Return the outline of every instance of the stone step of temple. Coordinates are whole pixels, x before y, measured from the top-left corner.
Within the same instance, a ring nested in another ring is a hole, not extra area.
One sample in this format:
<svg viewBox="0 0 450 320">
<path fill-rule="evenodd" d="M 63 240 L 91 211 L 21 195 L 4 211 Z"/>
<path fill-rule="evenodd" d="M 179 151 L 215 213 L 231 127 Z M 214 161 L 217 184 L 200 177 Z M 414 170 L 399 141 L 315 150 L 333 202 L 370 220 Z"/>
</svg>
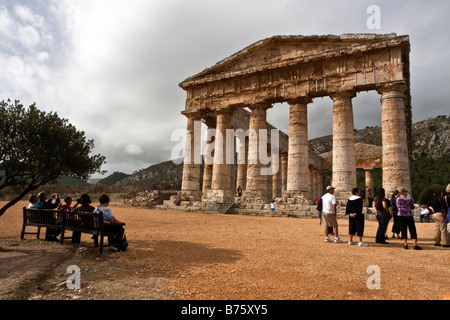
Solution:
<svg viewBox="0 0 450 320">
<path fill-rule="evenodd" d="M 234 203 L 230 202 L 217 202 L 219 203 L 215 203 L 206 210 L 206 213 L 215 213 L 224 214 L 228 213 L 231 208 L 233 207 Z"/>
</svg>

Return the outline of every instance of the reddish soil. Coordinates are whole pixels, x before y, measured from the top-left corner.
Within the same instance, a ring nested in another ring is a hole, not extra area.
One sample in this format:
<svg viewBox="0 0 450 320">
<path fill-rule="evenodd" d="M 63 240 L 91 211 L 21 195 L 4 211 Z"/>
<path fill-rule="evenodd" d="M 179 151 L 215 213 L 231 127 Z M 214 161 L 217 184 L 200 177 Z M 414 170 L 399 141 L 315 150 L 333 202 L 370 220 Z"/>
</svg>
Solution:
<svg viewBox="0 0 450 320">
<path fill-rule="evenodd" d="M 388 245 L 375 244 L 377 222 L 366 221 L 365 238 L 368 248 L 347 245 L 348 220 L 339 219 L 341 240 L 345 243 L 325 243 L 318 219 L 302 219 L 261 216 L 226 215 L 159 211 L 112 203 L 111 208 L 119 220 L 126 222 L 126 234 L 129 244 L 128 251 L 117 253 L 107 249 L 99 256 L 89 235 L 83 235 L 81 245 L 74 245 L 68 240 L 62 245 L 37 239 L 27 234 L 25 240 L 20 240 L 22 220 L 21 208 L 28 203 L 22 202 L 12 208 L 0 218 L 0 299 L 67 300 L 117 299 L 202 300 L 219 299 L 273 300 L 370 299 L 439 299 L 450 294 L 449 248 L 433 246 L 434 223 L 416 223 L 422 251 L 404 250 L 401 240 L 391 239 Z M 81 270 L 81 289 L 69 290 L 65 284 L 68 277 L 67 267 L 76 264 Z M 368 289 L 375 275 L 367 271 L 369 266 L 376 266 L 380 272 L 380 289 Z"/>
</svg>

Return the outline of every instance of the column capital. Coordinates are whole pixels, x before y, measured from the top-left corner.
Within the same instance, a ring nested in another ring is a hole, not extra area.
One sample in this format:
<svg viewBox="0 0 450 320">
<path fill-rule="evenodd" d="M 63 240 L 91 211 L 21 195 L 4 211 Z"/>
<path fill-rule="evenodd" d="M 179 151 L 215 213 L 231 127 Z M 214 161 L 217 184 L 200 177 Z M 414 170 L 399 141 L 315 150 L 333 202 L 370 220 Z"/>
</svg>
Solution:
<svg viewBox="0 0 450 320">
<path fill-rule="evenodd" d="M 298 97 L 291 99 L 287 100 L 288 105 L 301 104 L 308 105 L 306 104 L 312 103 L 313 99 L 312 98 L 308 96 L 303 96 L 305 97 Z"/>
<path fill-rule="evenodd" d="M 335 103 L 336 100 L 345 99 L 351 99 L 355 97 L 356 97 L 356 91 L 354 90 L 344 90 L 340 91 L 337 91 L 331 94 L 330 97 Z"/>
<path fill-rule="evenodd" d="M 404 81 L 400 81 L 402 82 L 391 82 L 377 85 L 376 88 L 377 92 L 382 95 L 389 92 L 401 92 L 404 94 L 406 94 L 408 87 L 407 83 Z"/>
<path fill-rule="evenodd" d="M 262 109 L 266 110 L 271 108 L 274 106 L 271 103 L 267 102 L 260 102 L 253 104 L 248 106 L 248 107 L 252 112 L 255 109 Z"/>
<path fill-rule="evenodd" d="M 182 111 L 181 113 L 187 117 L 188 119 L 197 120 L 201 120 L 202 118 L 202 113 L 200 112 L 192 112 Z"/>
</svg>

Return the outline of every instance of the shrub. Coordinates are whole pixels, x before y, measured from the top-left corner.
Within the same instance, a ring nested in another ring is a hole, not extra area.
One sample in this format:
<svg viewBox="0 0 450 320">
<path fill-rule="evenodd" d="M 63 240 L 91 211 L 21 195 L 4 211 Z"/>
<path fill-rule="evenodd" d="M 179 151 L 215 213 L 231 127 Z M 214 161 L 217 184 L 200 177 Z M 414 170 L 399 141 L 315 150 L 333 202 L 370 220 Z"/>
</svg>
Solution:
<svg viewBox="0 0 450 320">
<path fill-rule="evenodd" d="M 438 189 L 443 190 L 445 190 L 444 186 L 437 184 L 433 184 L 435 185 L 431 185 L 423 189 L 420 193 L 418 199 L 419 204 L 423 204 L 428 205 L 433 197 L 434 190 Z"/>
</svg>

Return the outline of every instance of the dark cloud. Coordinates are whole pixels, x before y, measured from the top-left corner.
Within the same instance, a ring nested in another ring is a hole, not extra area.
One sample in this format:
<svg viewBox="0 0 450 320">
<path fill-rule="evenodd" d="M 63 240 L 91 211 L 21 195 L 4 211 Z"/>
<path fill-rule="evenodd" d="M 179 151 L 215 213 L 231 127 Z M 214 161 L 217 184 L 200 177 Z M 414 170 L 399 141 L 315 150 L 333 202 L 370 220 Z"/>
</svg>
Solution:
<svg viewBox="0 0 450 320">
<path fill-rule="evenodd" d="M 172 148 L 178 143 L 170 140 L 175 129 L 185 129 L 186 119 L 179 113 L 184 109 L 185 93 L 177 84 L 256 41 L 279 34 L 318 34 L 373 33 L 366 26 L 367 15 L 366 10 L 373 1 L 277 0 L 220 1 L 206 0 L 144 0 L 116 1 L 106 0 L 86 1 L 80 0 L 14 1 L 0 0 L 0 67 L 3 71 L 0 75 L 0 99 L 19 99 L 26 104 L 36 101 L 39 108 L 56 111 L 86 133 L 89 139 L 95 139 L 96 151 L 108 157 L 104 170 L 129 173 L 170 158 Z M 447 93 L 450 82 L 448 73 L 450 46 L 448 15 L 450 4 L 447 0 L 423 1 L 390 1 L 382 0 L 376 2 L 381 10 L 381 29 L 377 33 L 409 34 L 411 39 L 411 82 L 414 122 L 448 112 Z M 361 93 L 353 100 L 356 129 L 381 124 L 379 95 L 375 92 Z M 309 138 L 332 133 L 332 103 L 330 98 L 314 99 L 308 110 Z M 268 113 L 268 120 L 282 130 L 288 132 L 288 104 L 277 104 Z"/>
</svg>

